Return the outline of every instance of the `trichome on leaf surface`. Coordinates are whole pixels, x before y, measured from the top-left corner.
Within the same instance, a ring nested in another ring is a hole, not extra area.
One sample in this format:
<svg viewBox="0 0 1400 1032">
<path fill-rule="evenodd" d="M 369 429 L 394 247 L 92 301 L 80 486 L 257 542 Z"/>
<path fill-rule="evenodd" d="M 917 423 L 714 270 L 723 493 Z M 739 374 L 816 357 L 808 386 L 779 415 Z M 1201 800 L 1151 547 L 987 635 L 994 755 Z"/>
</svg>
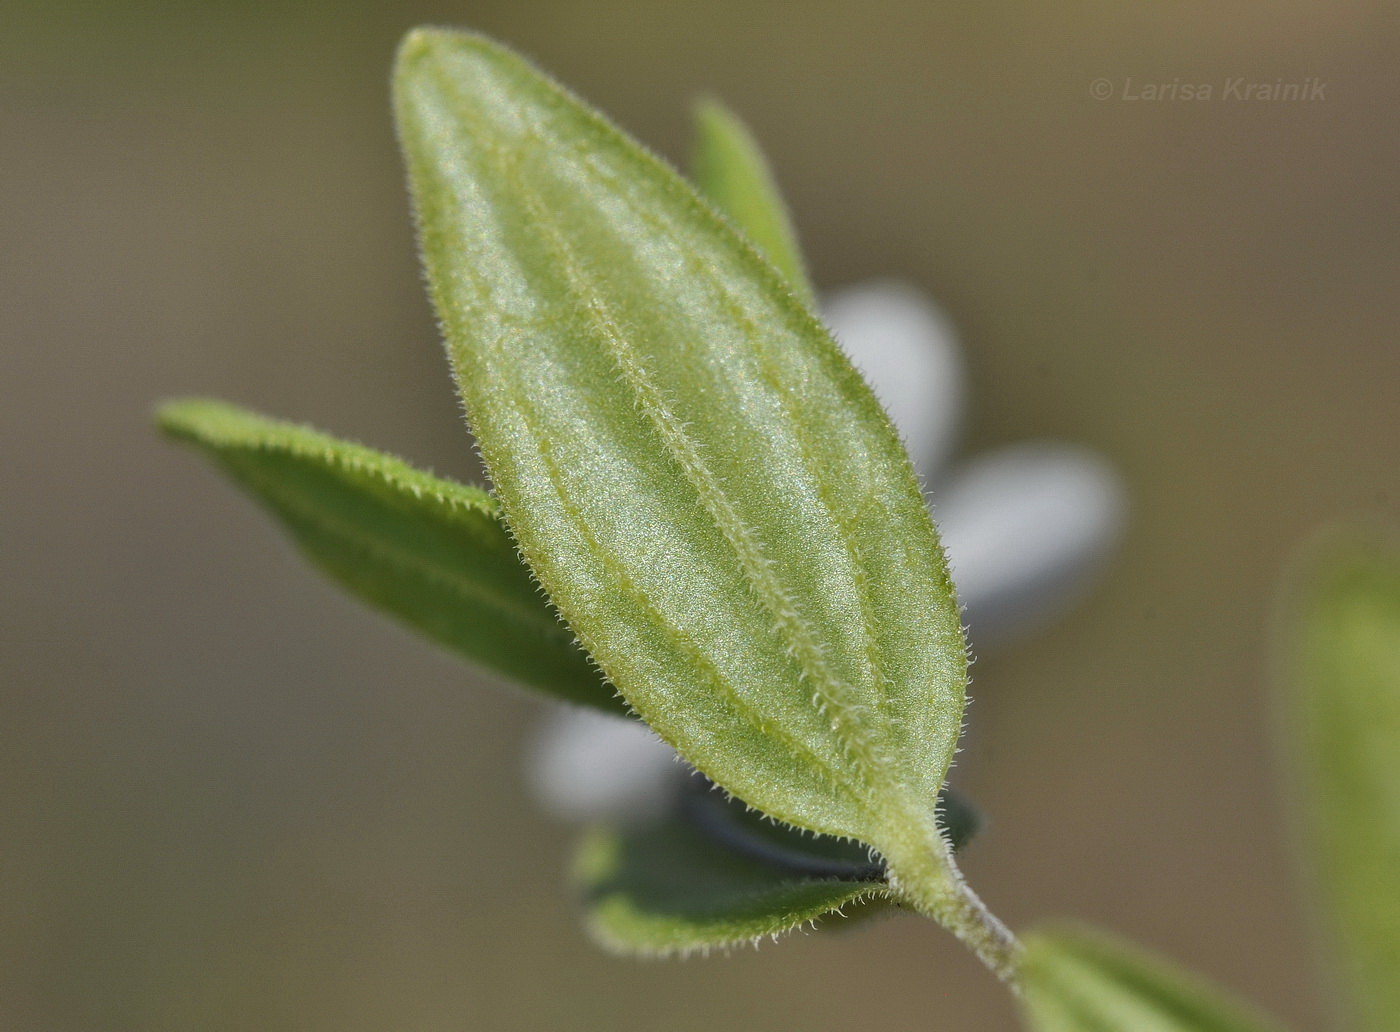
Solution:
<svg viewBox="0 0 1400 1032">
<path fill-rule="evenodd" d="M 1085 932 L 1033 934 L 1024 948 L 965 884 L 953 856 L 977 819 L 944 785 L 964 717 L 967 652 L 948 566 L 907 453 L 880 404 L 815 314 L 796 239 L 766 164 L 743 124 L 714 101 L 700 107 L 695 186 L 507 48 L 473 34 L 418 29 L 403 42 L 394 79 L 395 105 L 427 274 L 457 384 L 494 491 L 450 483 L 369 449 L 211 401 L 173 402 L 159 413 L 166 431 L 201 448 L 284 523 L 308 558 L 352 591 L 443 645 L 517 683 L 565 701 L 640 717 L 694 769 L 694 788 L 674 811 L 650 823 L 592 829 L 574 865 L 594 935 L 609 948 L 641 954 L 703 950 L 775 935 L 847 908 L 905 908 L 939 920 L 1021 995 L 1028 1021 L 1037 1029 L 1264 1029 L 1265 1024 L 1165 965 Z"/>
</svg>

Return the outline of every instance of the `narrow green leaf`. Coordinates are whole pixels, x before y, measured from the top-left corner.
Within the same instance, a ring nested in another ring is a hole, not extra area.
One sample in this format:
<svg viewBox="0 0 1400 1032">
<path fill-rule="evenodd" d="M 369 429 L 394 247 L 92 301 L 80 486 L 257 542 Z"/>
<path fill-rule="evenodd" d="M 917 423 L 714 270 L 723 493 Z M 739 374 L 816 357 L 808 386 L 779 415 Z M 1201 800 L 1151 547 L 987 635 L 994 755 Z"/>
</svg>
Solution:
<svg viewBox="0 0 1400 1032">
<path fill-rule="evenodd" d="M 972 941 L 980 934 L 957 924 L 978 905 L 955 876 L 931 807 L 954 751 L 963 707 L 966 664 L 958 611 L 941 549 L 904 449 L 870 390 L 790 287 L 678 175 L 516 55 L 478 36 L 418 29 L 400 49 L 395 100 L 429 278 L 462 397 L 509 524 L 529 564 L 610 680 L 649 724 L 699 770 L 758 809 L 801 828 L 858 839 L 880 850 L 904 896 Z M 997 952 L 1005 974 L 1006 935 L 973 946 Z"/>
<path fill-rule="evenodd" d="M 1033 1032 L 1271 1032 L 1279 1026 L 1163 960 L 1096 932 L 1074 930 L 1035 933 L 1024 938 L 1025 950 L 1021 965 L 1022 1007 Z"/>
<path fill-rule="evenodd" d="M 1400 1030 L 1400 548 L 1393 542 L 1352 532 L 1331 540 L 1311 557 L 1297 595 L 1287 638 L 1291 659 L 1290 735 L 1301 778 L 1302 807 L 1327 924 L 1339 948 L 1343 979 L 1351 991 L 1353 1022 L 1373 1032 Z"/>
<path fill-rule="evenodd" d="M 350 591 L 449 648 L 520 683 L 564 699 L 612 711 L 625 711 L 543 598 L 500 521 L 498 505 L 487 492 L 430 476 L 392 457 L 288 423 L 273 421 L 224 403 L 188 399 L 164 405 L 157 418 L 168 434 L 197 446 L 280 519 L 309 559 Z"/>
<path fill-rule="evenodd" d="M 683 953 L 728 947 L 778 935 L 837 913 L 886 901 L 889 892 L 882 881 L 810 873 L 734 849 L 679 813 L 669 818 L 642 826 L 592 829 L 582 843 L 575 865 L 575 878 L 583 895 L 589 931 L 597 941 L 613 951 L 641 955 Z M 815 855 L 819 861 L 841 857 L 856 865 L 867 860 L 865 850 L 851 843 L 820 842 L 771 824 L 753 830 L 790 855 Z"/>
<path fill-rule="evenodd" d="M 696 134 L 692 157 L 692 177 L 700 192 L 726 215 L 770 261 L 774 263 L 804 300 L 811 304 L 815 296 L 807 277 L 797 237 L 768 162 L 750 131 L 735 114 L 716 100 L 706 99 L 697 104 L 695 112 Z"/>
</svg>

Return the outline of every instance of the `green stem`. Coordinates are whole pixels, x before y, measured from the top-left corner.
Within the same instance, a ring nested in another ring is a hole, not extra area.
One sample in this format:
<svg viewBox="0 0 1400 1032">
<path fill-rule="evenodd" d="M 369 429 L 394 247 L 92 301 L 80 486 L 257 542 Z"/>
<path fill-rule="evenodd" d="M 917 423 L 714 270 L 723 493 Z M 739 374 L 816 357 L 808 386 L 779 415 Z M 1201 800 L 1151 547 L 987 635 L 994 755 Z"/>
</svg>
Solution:
<svg viewBox="0 0 1400 1032">
<path fill-rule="evenodd" d="M 899 850 L 896 855 L 885 854 L 892 886 L 907 905 L 936 921 L 960 940 L 1004 983 L 1018 992 L 1018 968 L 1022 947 L 1010 929 L 993 914 L 966 883 L 954 860 L 950 847 L 935 826 L 922 842 L 907 851 Z"/>
</svg>

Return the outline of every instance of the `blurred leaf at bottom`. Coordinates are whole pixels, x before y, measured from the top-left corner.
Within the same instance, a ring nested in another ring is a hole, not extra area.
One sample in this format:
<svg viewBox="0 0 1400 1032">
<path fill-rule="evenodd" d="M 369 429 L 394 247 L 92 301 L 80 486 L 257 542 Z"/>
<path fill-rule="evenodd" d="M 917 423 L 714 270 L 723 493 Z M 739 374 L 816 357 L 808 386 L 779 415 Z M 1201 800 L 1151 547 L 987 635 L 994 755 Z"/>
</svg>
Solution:
<svg viewBox="0 0 1400 1032">
<path fill-rule="evenodd" d="M 1276 1032 L 1277 1026 L 1208 984 L 1141 950 L 1096 932 L 1063 929 L 1027 935 L 1021 969 L 1023 1011 L 1033 1032 Z"/>
</svg>

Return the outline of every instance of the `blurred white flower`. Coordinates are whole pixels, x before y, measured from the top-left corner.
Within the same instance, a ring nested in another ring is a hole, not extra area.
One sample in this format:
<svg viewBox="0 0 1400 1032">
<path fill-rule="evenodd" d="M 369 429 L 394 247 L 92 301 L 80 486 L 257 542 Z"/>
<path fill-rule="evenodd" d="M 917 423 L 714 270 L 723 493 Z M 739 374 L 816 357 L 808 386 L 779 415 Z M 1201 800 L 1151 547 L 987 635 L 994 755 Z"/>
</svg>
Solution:
<svg viewBox="0 0 1400 1032">
<path fill-rule="evenodd" d="M 1080 595 L 1115 545 L 1126 515 L 1126 492 L 1119 477 L 1106 460 L 1086 449 L 1063 443 L 1036 440 L 995 450 L 944 472 L 963 412 L 965 391 L 958 344 L 952 326 L 922 293 L 900 282 L 879 281 L 837 291 L 827 299 L 823 313 L 838 342 L 871 385 L 906 442 L 914 466 L 930 496 L 971 639 L 979 647 L 1040 628 Z M 927 412 L 936 403 L 947 414 L 939 419 Z"/>
<path fill-rule="evenodd" d="M 964 415 L 965 376 L 955 331 L 948 318 L 914 287 L 895 281 L 879 281 L 834 292 L 824 300 L 822 314 L 834 336 L 872 387 L 899 430 L 921 482 L 929 483 L 951 454 Z"/>
<path fill-rule="evenodd" d="M 880 280 L 835 292 L 824 299 L 824 317 L 838 342 L 871 385 L 905 442 L 913 465 L 930 498 L 972 642 L 979 648 L 1037 630 L 1079 597 L 1112 551 L 1126 518 L 1126 491 L 1108 461 L 1086 449 L 1058 442 L 1032 441 L 998 449 L 945 471 L 963 416 L 966 383 L 953 325 L 923 294 L 907 284 Z M 686 768 L 643 722 L 562 706 L 545 720 L 528 755 L 530 782 L 538 801 L 549 812 L 568 821 L 648 816 L 664 809 Z"/>
<path fill-rule="evenodd" d="M 663 814 L 673 798 L 673 789 L 687 770 L 676 754 L 644 722 L 581 707 L 558 705 L 541 724 L 526 755 L 528 784 L 535 798 L 551 815 L 567 821 L 616 820 L 642 820 Z"/>
</svg>

